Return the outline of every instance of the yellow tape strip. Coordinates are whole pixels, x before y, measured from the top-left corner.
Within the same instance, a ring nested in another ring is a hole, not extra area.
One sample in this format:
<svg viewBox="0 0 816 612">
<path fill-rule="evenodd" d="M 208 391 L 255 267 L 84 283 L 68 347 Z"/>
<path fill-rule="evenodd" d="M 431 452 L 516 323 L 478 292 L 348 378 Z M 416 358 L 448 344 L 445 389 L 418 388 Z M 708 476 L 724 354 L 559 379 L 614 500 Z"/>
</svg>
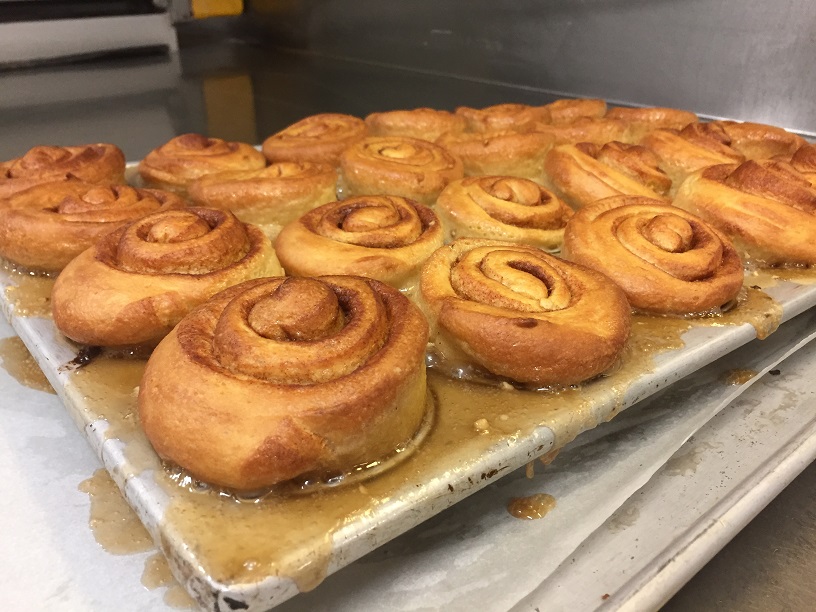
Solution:
<svg viewBox="0 0 816 612">
<path fill-rule="evenodd" d="M 240 15 L 243 11 L 243 0 L 191 0 L 192 16 L 197 19 L 219 16 Z"/>
</svg>

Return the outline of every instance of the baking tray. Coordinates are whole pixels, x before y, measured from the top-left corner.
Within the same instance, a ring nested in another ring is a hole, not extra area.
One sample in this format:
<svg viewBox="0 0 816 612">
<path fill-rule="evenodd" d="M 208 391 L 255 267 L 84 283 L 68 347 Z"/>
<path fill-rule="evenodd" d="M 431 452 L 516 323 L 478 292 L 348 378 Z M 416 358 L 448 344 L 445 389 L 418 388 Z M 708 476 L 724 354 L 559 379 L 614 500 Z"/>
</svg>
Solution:
<svg viewBox="0 0 816 612">
<path fill-rule="evenodd" d="M 65 365 L 76 361 L 78 348 L 57 333 L 49 317 L 21 316 L 20 301 L 9 298 L 8 286 L 31 281 L 4 270 L 0 275 L 4 311 L 51 381 L 71 415 L 169 560 L 175 576 L 204 608 L 214 610 L 237 609 L 264 610 L 318 584 L 326 576 L 488 484 L 494 478 L 566 444 L 578 434 L 612 418 L 618 412 L 756 337 L 756 328 L 750 323 L 736 324 L 745 317 L 739 307 L 722 319 L 687 321 L 644 317 L 636 322 L 629 351 L 620 367 L 609 375 L 565 392 L 527 393 L 459 383 L 471 395 L 456 397 L 441 377 L 430 376 L 436 396 L 436 416 L 421 450 L 451 442 L 445 434 L 456 429 L 458 437 L 430 462 L 419 452 L 409 455 L 384 474 L 364 481 L 312 488 L 309 493 L 242 499 L 209 489 L 179 473 L 165 470 L 141 433 L 135 418 L 135 391 L 143 361 L 103 358 L 79 370 Z M 816 304 L 816 287 L 782 281 L 766 291 L 782 307 L 781 320 L 787 320 Z M 474 429 L 473 415 L 465 406 L 475 393 L 485 405 L 496 405 L 488 415 L 491 429 Z M 752 288 L 749 302 L 754 302 L 750 318 L 761 330 L 774 303 Z M 685 346 L 660 352 L 652 345 L 689 327 L 683 335 Z M 750 277 L 747 284 L 766 283 L 767 277 Z M 506 409 L 507 397 L 514 397 L 515 413 Z M 468 416 L 464 421 L 455 415 L 460 408 Z M 658 321 L 660 337 L 650 328 Z"/>
</svg>

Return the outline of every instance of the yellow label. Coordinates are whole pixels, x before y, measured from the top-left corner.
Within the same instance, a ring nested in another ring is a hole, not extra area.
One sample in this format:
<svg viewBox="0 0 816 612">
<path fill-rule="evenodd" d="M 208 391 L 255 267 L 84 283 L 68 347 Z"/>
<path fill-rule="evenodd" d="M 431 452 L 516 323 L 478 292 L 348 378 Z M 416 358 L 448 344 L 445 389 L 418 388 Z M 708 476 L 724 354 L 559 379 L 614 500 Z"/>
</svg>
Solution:
<svg viewBox="0 0 816 612">
<path fill-rule="evenodd" d="M 243 0 L 191 0 L 192 16 L 198 19 L 219 16 L 240 15 L 243 11 Z"/>
</svg>

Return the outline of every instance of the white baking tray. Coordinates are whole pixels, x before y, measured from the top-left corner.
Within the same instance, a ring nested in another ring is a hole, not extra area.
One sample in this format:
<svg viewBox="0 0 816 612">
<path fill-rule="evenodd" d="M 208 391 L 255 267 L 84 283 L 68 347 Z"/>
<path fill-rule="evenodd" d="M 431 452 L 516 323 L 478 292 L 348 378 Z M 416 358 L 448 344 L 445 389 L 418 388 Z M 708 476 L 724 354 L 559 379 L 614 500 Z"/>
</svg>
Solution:
<svg viewBox="0 0 816 612">
<path fill-rule="evenodd" d="M 658 355 L 653 370 L 636 378 L 624 389 L 614 387 L 614 375 L 603 383 L 591 383 L 582 388 L 590 409 L 577 430 L 574 423 L 563 421 L 531 429 L 521 436 L 511 433 L 499 438 L 485 453 L 463 459 L 452 454 L 450 463 L 442 460 L 396 487 L 387 499 L 366 512 L 354 516 L 330 535 L 327 571 L 328 575 L 488 484 L 492 476 L 513 470 L 569 440 L 558 427 L 569 429 L 570 436 L 607 419 L 620 410 L 751 340 L 756 335 L 752 325 L 695 328 L 684 336 L 686 347 Z M 168 490 L 156 476 L 156 458 L 144 452 L 135 452 L 119 439 L 106 435 L 109 425 L 121 428 L 128 424 L 101 422 L 80 390 L 71 382 L 72 373 L 60 368 L 76 356 L 76 348 L 57 333 L 49 319 L 16 316 L 10 303 L 4 300 L 3 307 L 13 326 L 35 356 L 63 400 L 66 407 L 167 556 L 175 575 L 203 607 L 214 610 L 239 609 L 266 610 L 299 593 L 295 581 L 270 569 L 268 575 L 244 582 L 206 572 L 207 556 L 196 548 L 195 543 L 179 536 L 181 529 L 165 514 L 175 495 L 186 494 L 182 489 Z M 816 303 L 816 287 L 783 282 L 767 291 L 783 306 L 783 319 L 788 320 Z M 297 542 L 288 554 L 301 557 L 305 566 L 326 546 L 325 533 L 315 539 Z M 13 275 L 2 273 L 0 284 L 14 283 Z M 258 510 L 248 503 L 246 513 Z M 223 503 L 234 505 L 236 501 L 224 498 Z M 274 514 L 274 506 L 265 510 Z"/>
</svg>

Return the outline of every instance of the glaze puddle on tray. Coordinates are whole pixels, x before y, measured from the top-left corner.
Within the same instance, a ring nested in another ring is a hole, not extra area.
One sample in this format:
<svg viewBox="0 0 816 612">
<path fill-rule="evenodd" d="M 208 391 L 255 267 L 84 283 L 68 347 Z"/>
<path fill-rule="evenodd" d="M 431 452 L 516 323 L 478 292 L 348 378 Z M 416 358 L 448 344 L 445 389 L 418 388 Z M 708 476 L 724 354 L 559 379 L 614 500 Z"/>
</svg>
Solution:
<svg viewBox="0 0 816 612">
<path fill-rule="evenodd" d="M 26 387 L 53 394 L 57 394 L 54 389 L 21 339 L 17 337 L 0 338 L 0 366 L 13 378 Z"/>
</svg>

